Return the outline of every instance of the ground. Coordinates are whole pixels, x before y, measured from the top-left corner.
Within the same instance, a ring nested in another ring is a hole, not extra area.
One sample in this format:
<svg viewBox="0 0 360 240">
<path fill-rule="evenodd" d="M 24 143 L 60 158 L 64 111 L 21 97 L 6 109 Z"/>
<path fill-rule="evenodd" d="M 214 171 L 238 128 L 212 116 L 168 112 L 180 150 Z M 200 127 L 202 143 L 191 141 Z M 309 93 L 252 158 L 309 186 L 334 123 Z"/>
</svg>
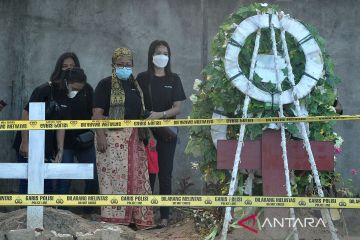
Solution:
<svg viewBox="0 0 360 240">
<path fill-rule="evenodd" d="M 99 215 L 95 214 L 86 216 L 86 219 L 79 215 L 71 212 L 52 208 L 46 208 L 44 216 L 44 228 L 49 231 L 52 230 L 64 234 L 68 233 L 74 236 L 80 232 L 85 233 L 91 233 L 98 229 L 120 229 L 122 237 L 117 239 L 154 240 L 199 240 L 205 238 L 197 233 L 195 229 L 195 224 L 190 214 L 184 214 L 180 209 L 175 209 L 169 226 L 165 228 L 140 231 L 134 231 L 126 226 L 122 226 L 105 223 L 99 221 Z M 360 233 L 358 229 L 359 224 L 356 216 L 350 213 L 357 210 L 352 209 L 350 210 L 344 210 L 341 214 L 343 218 L 347 219 L 345 227 L 343 220 L 334 222 L 339 231 L 339 239 L 354 240 L 360 239 Z M 228 235 L 228 240 L 236 240 L 240 239 L 251 240 L 259 240 L 286 239 L 288 235 L 285 234 L 285 237 L 276 237 L 279 230 L 275 229 L 275 238 L 274 235 L 274 230 L 270 231 L 266 229 L 257 227 L 258 233 L 254 233 L 243 228 L 238 228 L 231 231 Z M 6 213 L 0 213 L 0 231 L 6 232 L 10 230 L 26 228 L 26 209 L 20 209 Z M 299 229 L 299 235 L 301 240 L 324 240 L 331 239 L 328 229 L 323 227 L 316 228 L 303 228 Z M 308 210 L 297 210 L 298 216 L 307 217 L 311 216 L 320 217 L 319 213 L 316 209 L 309 212 Z"/>
<path fill-rule="evenodd" d="M 139 232 L 136 236 L 136 240 L 147 240 L 149 239 L 156 240 L 198 240 L 203 238 L 195 231 L 194 225 L 194 222 L 190 219 L 187 218 L 175 224 L 173 224 L 166 228 L 160 229 L 148 230 Z"/>
<path fill-rule="evenodd" d="M 127 239 L 144 240 L 150 239 L 159 240 L 163 239 L 170 240 L 183 240 L 187 239 L 194 240 L 202 239 L 195 231 L 194 224 L 190 218 L 184 218 L 180 220 L 176 216 L 175 219 L 176 222 L 172 221 L 170 226 L 165 228 L 140 231 L 135 231 L 128 227 L 101 222 L 98 214 L 87 215 L 86 218 L 70 211 L 51 208 L 45 208 L 44 215 L 44 229 L 48 231 L 54 231 L 59 234 L 70 234 L 74 236 L 78 235 L 80 232 L 84 234 L 89 233 L 93 233 L 97 229 L 110 229 L 119 228 L 122 233 L 122 239 Z M 0 232 L 6 232 L 11 230 L 26 229 L 26 209 L 19 209 L 17 210 L 5 213 L 0 213 Z"/>
</svg>

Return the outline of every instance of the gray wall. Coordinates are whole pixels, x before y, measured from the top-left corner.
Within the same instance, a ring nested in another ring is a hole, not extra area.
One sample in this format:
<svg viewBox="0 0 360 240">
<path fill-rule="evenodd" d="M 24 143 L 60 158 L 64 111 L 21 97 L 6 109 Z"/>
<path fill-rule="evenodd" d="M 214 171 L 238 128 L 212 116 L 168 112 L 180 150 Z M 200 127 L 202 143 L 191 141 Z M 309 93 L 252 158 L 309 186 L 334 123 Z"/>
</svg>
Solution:
<svg viewBox="0 0 360 240">
<path fill-rule="evenodd" d="M 39 0 L 0 0 L 0 97 L 10 104 L 0 115 L 0 119 L 18 119 L 21 109 L 34 87 L 48 80 L 58 56 L 65 51 L 73 51 L 78 54 L 82 66 L 86 71 L 90 83 L 94 88 L 99 80 L 109 75 L 112 50 L 120 46 L 127 46 L 135 51 L 135 72 L 138 73 L 146 68 L 148 46 L 153 39 L 164 39 L 169 42 L 173 54 L 172 65 L 174 71 L 180 74 L 187 96 L 191 96 L 193 80 L 201 77 L 201 70 L 203 19 L 200 0 L 149 0 L 143 1 L 121 0 L 80 0 L 76 1 L 66 0 L 61 1 Z M 359 102 L 355 97 L 360 89 L 357 74 L 360 52 L 359 43 L 359 3 L 355 0 L 323 0 L 301 1 L 281 0 L 269 2 L 278 4 L 286 12 L 297 18 L 317 27 L 320 33 L 327 41 L 328 50 L 336 65 L 336 72 L 343 82 L 339 89 L 340 99 L 347 115 L 359 113 Z M 344 151 L 337 164 L 337 168 L 347 179 L 351 168 L 360 168 L 357 158 L 360 124 L 355 121 L 350 122 L 339 122 L 337 127 L 339 132 L 345 138 Z M 207 9 L 208 23 L 207 35 L 210 42 L 224 18 L 237 8 L 253 1 L 222 0 L 224 1 L 209 0 Z M 190 175 L 197 186 L 191 188 L 192 192 L 198 192 L 201 187 L 200 174 L 190 168 L 191 158 L 183 153 L 187 138 L 187 130 L 183 127 L 181 142 L 177 149 L 174 171 L 174 190 L 178 189 L 177 181 Z M 15 162 L 15 154 L 10 148 L 13 132 L 2 132 L 0 136 L 0 157 L 2 162 Z M 0 186 L 3 192 L 16 191 L 15 181 L 1 179 Z M 180 117 L 185 118 L 191 112 L 191 101 L 186 101 L 184 110 Z M 360 174 L 353 177 L 358 191 L 360 190 Z"/>
</svg>

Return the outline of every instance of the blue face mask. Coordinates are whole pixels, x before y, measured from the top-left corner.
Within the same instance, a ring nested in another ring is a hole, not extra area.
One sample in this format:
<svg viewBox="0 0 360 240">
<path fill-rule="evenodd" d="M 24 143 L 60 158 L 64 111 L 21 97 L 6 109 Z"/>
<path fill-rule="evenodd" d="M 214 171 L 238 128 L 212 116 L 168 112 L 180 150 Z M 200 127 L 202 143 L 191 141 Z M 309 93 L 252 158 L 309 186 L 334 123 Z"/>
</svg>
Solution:
<svg viewBox="0 0 360 240">
<path fill-rule="evenodd" d="M 116 75 L 119 79 L 124 80 L 128 80 L 130 76 L 132 73 L 132 67 L 116 67 L 115 69 Z"/>
</svg>

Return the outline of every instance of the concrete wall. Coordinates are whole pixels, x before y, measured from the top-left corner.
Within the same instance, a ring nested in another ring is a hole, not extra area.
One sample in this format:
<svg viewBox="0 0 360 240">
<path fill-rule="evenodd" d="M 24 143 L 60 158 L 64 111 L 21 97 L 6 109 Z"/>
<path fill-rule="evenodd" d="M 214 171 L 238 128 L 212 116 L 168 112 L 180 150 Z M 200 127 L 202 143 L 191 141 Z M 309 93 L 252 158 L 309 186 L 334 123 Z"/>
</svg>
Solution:
<svg viewBox="0 0 360 240">
<path fill-rule="evenodd" d="M 58 56 L 65 51 L 72 51 L 76 52 L 92 86 L 95 87 L 99 80 L 109 75 L 112 50 L 120 46 L 127 46 L 135 51 L 135 72 L 138 73 L 146 68 L 148 46 L 153 39 L 164 39 L 169 42 L 173 54 L 172 65 L 174 71 L 180 74 L 187 96 L 191 96 L 193 80 L 201 76 L 202 23 L 201 4 L 200 0 L 149 0 L 143 1 L 121 0 L 65 0 L 61 1 L 41 0 L 0 0 L 0 97 L 10 104 L 0 115 L 0 119 L 15 119 L 19 117 L 22 106 L 35 86 L 48 80 Z M 336 72 L 344 82 L 339 88 L 340 99 L 347 114 L 359 113 L 359 101 L 356 94 L 360 89 L 357 76 L 357 70 L 360 53 L 358 42 L 360 36 L 357 24 L 360 20 L 359 13 L 360 8 L 357 0 L 332 1 L 328 0 L 301 1 L 281 0 L 268 2 L 278 4 L 286 12 L 297 18 L 317 27 L 321 35 L 327 40 L 328 50 L 336 65 Z M 345 137 L 344 150 L 336 168 L 347 178 L 351 168 L 360 169 L 357 159 L 360 125 L 357 121 L 338 123 L 339 133 Z M 177 149 L 174 171 L 174 190 L 178 189 L 178 181 L 184 177 L 191 176 L 196 185 L 191 192 L 198 192 L 201 187 L 200 174 L 190 169 L 192 159 L 184 154 L 187 138 L 187 131 L 184 127 L 181 131 L 181 143 Z M 223 0 L 224 1 L 208 0 L 208 42 L 210 42 L 224 18 L 241 5 L 253 2 L 249 1 Z M 0 138 L 0 158 L 2 162 L 11 162 L 15 160 L 15 154 L 10 148 L 13 132 L 2 132 Z M 16 191 L 15 181 L 1 180 L 0 185 L 3 192 Z M 185 118 L 191 112 L 191 101 L 186 101 L 184 110 L 180 117 Z M 360 174 L 353 177 L 358 190 L 360 190 Z"/>
</svg>

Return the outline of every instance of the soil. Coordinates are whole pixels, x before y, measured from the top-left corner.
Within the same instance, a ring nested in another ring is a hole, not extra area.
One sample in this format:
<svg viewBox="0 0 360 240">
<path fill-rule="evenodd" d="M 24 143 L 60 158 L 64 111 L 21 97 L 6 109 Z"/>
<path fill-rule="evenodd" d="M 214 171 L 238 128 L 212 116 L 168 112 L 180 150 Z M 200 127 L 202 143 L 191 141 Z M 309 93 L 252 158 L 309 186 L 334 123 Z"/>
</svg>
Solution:
<svg viewBox="0 0 360 240">
<path fill-rule="evenodd" d="M 91 233 L 98 229 L 106 229 L 109 227 L 114 227 L 114 225 L 86 219 L 69 211 L 52 208 L 44 208 L 44 229 L 50 231 L 54 231 L 61 234 L 70 234 L 74 236 L 80 233 Z M 0 231 L 6 232 L 12 230 L 26 229 L 26 209 L 20 209 L 15 211 L 0 214 Z M 115 226 L 121 228 L 125 235 L 135 235 L 131 229 L 127 227 L 119 226 Z"/>
<path fill-rule="evenodd" d="M 79 232 L 86 233 L 92 233 L 97 229 L 120 228 L 124 234 L 126 239 L 145 240 L 149 239 L 154 240 L 196 240 L 205 239 L 195 231 L 195 224 L 190 215 L 175 209 L 173 212 L 172 219 L 168 227 L 160 229 L 155 229 L 140 231 L 133 231 L 130 227 L 116 225 L 100 222 L 99 214 L 88 215 L 86 219 L 69 211 L 51 208 L 45 208 L 44 215 L 44 226 L 45 230 L 53 230 L 58 233 L 75 235 Z M 338 235 L 340 239 L 353 240 L 360 240 L 359 219 L 353 212 L 357 210 L 343 210 L 342 215 L 346 220 L 347 226 L 345 227 L 342 221 L 333 221 L 339 231 Z M 274 229 L 259 229 L 257 226 L 258 233 L 254 233 L 244 228 L 237 228 L 231 231 L 228 235 L 228 240 L 236 240 L 240 239 L 251 240 L 270 240 L 285 239 L 288 234 L 280 238 L 276 237 L 276 231 L 281 231 L 275 228 L 275 238 L 274 235 Z M 0 213 L 0 231 L 6 231 L 26 228 L 26 209 L 21 209 L 6 213 Z M 300 240 L 324 240 L 331 239 L 328 229 L 321 226 L 317 228 L 299 228 L 299 234 Z M 297 212 L 297 216 L 306 217 L 320 217 L 318 210 L 302 210 Z"/>
<path fill-rule="evenodd" d="M 172 224 L 166 228 L 149 230 L 139 232 L 138 231 L 135 239 L 138 240 L 150 240 L 148 239 L 155 240 L 198 240 L 203 238 L 195 231 L 194 224 L 194 222 L 190 219 L 185 219 L 175 224 Z"/>
<path fill-rule="evenodd" d="M 170 223 L 168 227 L 160 229 L 155 229 L 139 231 L 135 231 L 127 226 L 117 225 L 108 223 L 100 222 L 100 217 L 98 214 L 86 215 L 86 219 L 79 215 L 75 214 L 70 211 L 52 208 L 45 208 L 44 213 L 44 229 L 50 231 L 54 231 L 59 234 L 70 234 L 74 236 L 80 233 L 86 234 L 87 233 L 93 233 L 98 229 L 120 228 L 123 233 L 125 239 L 145 240 L 152 239 L 157 240 L 164 239 L 168 240 L 172 239 L 179 240 L 183 240 L 187 239 L 194 240 L 202 239 L 195 231 L 193 221 L 189 218 L 184 218 L 179 221 L 179 214 L 176 215 Z M 0 231 L 5 232 L 12 230 L 26 229 L 26 209 L 20 209 L 6 213 L 0 213 Z"/>
</svg>

